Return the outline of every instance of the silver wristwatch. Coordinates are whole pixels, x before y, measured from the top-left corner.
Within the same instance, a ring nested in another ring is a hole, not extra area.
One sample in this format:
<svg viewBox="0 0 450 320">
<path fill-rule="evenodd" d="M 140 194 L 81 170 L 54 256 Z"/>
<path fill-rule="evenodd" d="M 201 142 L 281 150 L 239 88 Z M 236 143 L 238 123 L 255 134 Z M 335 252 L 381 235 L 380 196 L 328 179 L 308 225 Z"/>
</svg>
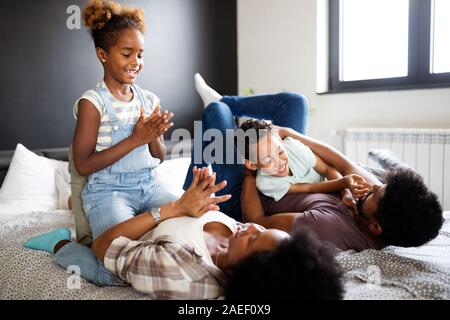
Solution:
<svg viewBox="0 0 450 320">
<path fill-rule="evenodd" d="M 160 213 L 161 209 L 159 208 L 152 208 L 150 211 L 150 213 L 152 216 L 156 225 L 158 225 L 161 221 L 161 217 Z"/>
</svg>

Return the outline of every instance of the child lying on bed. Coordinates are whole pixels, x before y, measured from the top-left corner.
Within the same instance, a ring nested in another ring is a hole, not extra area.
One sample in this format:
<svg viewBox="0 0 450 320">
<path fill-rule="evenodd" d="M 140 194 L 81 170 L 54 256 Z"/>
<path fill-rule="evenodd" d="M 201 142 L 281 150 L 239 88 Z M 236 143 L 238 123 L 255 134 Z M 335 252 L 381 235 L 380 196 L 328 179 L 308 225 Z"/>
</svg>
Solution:
<svg viewBox="0 0 450 320">
<path fill-rule="evenodd" d="M 288 137 L 282 140 L 270 124 L 262 120 L 247 120 L 236 132 L 236 140 L 238 148 L 245 159 L 244 164 L 246 168 L 252 171 L 257 171 L 256 184 L 259 191 L 265 195 L 277 201 L 289 193 L 328 193 L 341 192 L 343 202 L 347 205 L 368 193 L 371 187 L 362 176 L 351 174 L 344 177 L 333 167 L 329 165 L 318 156 L 313 153 L 310 148 L 303 144 L 299 140 Z"/>
</svg>

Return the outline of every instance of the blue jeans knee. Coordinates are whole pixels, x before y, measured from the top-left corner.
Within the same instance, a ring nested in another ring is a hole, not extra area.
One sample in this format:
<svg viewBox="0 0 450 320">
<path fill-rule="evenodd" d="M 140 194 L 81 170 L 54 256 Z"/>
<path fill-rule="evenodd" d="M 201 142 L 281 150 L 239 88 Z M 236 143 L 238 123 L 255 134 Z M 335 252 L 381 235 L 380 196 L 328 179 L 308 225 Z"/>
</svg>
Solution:
<svg viewBox="0 0 450 320">
<path fill-rule="evenodd" d="M 233 117 L 233 115 L 228 105 L 222 102 L 213 102 L 208 105 L 204 110 L 202 114 L 202 119 L 203 121 L 207 121 L 213 119 L 219 119 L 223 117 L 227 118 L 229 117 Z"/>
<path fill-rule="evenodd" d="M 70 271 L 74 271 L 90 282 L 100 286 L 122 286 L 127 284 L 107 269 L 101 261 L 97 259 L 97 258 L 91 249 L 76 242 L 72 242 L 63 246 L 53 257 L 53 261 L 58 265 Z"/>
<path fill-rule="evenodd" d="M 308 102 L 305 96 L 297 93 L 286 92 L 278 94 L 279 101 L 279 109 L 276 118 L 280 119 L 274 119 L 275 123 L 280 122 L 276 120 L 280 120 L 284 126 L 290 127 L 299 132 L 305 135 L 308 115 Z"/>
<path fill-rule="evenodd" d="M 139 208 L 132 203 L 135 202 L 127 198 L 128 194 L 125 192 L 113 191 L 112 193 L 103 195 L 100 193 L 96 193 L 92 195 L 87 195 L 83 196 L 83 203 L 87 219 L 88 219 L 93 235 L 93 239 L 95 239 L 105 231 L 118 224 L 133 217 Z"/>
</svg>

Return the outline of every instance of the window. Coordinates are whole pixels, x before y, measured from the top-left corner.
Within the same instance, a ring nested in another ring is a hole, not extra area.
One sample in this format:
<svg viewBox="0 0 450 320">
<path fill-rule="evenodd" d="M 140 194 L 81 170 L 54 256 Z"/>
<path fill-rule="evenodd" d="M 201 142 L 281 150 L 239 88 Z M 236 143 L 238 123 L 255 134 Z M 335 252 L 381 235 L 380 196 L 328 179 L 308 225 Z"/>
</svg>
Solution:
<svg viewBox="0 0 450 320">
<path fill-rule="evenodd" d="M 450 86 L 450 39 L 447 34 L 450 29 L 450 0 L 329 0 L 330 23 L 329 38 L 329 46 L 330 50 L 329 59 L 329 92 L 364 90 L 384 90 L 442 86 Z"/>
<path fill-rule="evenodd" d="M 446 73 L 450 72 L 450 42 L 448 34 L 450 30 L 450 0 L 434 0 L 432 8 L 432 20 L 431 24 L 432 28 L 431 37 L 431 50 L 430 73 Z"/>
</svg>

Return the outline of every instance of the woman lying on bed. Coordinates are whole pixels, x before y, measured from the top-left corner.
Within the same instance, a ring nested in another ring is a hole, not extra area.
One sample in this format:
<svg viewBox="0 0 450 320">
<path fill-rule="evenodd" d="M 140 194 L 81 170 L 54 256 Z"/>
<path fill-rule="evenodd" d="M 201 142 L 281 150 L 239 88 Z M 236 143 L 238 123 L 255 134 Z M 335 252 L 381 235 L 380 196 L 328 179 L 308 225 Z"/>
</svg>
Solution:
<svg viewBox="0 0 450 320">
<path fill-rule="evenodd" d="M 93 242 L 92 249 L 75 242 L 71 242 L 70 230 L 64 227 L 31 239 L 24 246 L 33 249 L 46 251 L 54 254 L 54 261 L 62 267 L 79 266 L 83 277 L 99 285 L 123 285 L 129 283 L 138 291 L 146 293 L 156 299 L 210 299 L 222 296 L 224 284 L 226 288 L 225 294 L 228 299 L 339 299 L 342 295 L 341 275 L 330 250 L 305 231 L 292 236 L 283 231 L 265 228 L 256 224 L 242 224 L 220 212 L 217 204 L 229 199 L 230 195 L 210 196 L 226 187 L 226 181 L 216 184 L 216 174 L 209 175 L 208 170 L 193 168 L 193 182 L 180 199 L 162 206 L 158 212 L 145 212 L 119 224 L 106 231 Z"/>
</svg>

